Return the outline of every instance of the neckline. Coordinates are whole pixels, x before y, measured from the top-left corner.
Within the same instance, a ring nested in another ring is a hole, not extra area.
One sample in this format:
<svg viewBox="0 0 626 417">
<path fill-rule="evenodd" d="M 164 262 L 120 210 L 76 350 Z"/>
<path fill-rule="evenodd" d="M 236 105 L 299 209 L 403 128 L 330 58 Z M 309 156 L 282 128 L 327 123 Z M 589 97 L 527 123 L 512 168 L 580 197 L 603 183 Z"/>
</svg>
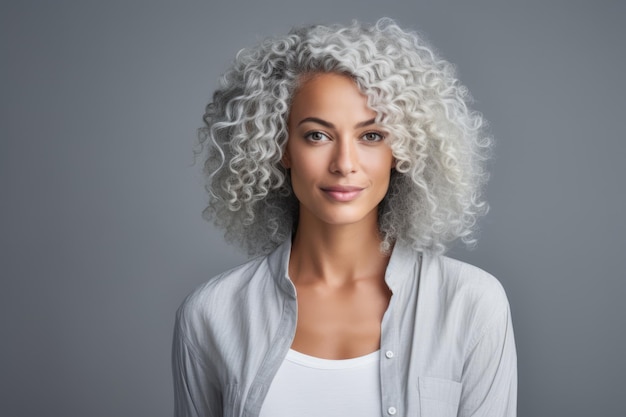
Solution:
<svg viewBox="0 0 626 417">
<path fill-rule="evenodd" d="M 380 349 L 365 355 L 357 357 L 345 359 L 329 359 L 316 357 L 299 352 L 290 348 L 285 359 L 286 360 L 295 364 L 311 368 L 320 369 L 344 369 L 355 368 L 377 362 L 380 355 Z"/>
</svg>

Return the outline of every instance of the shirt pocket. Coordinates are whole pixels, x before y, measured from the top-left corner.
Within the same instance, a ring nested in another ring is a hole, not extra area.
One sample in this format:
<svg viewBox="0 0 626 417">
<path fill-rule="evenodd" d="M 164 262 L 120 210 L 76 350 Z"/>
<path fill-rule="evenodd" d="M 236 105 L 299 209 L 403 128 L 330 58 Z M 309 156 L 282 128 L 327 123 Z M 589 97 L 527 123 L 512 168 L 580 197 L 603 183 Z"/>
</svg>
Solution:
<svg viewBox="0 0 626 417">
<path fill-rule="evenodd" d="M 419 392 L 421 417 L 455 417 L 457 416 L 461 392 L 462 384 L 456 381 L 438 378 L 428 377 L 418 377 L 418 388 Z"/>
</svg>

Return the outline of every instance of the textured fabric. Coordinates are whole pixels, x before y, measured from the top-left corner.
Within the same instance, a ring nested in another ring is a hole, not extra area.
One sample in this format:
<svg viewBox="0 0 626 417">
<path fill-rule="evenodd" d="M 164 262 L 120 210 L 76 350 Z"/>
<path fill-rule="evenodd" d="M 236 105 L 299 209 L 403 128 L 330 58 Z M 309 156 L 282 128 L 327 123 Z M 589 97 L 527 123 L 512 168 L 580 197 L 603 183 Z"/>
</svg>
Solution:
<svg viewBox="0 0 626 417">
<path fill-rule="evenodd" d="M 445 257 L 416 252 L 396 243 L 384 278 L 392 294 L 381 328 L 380 383 L 381 416 L 462 417 L 488 417 L 515 416 L 517 383 L 515 346 L 507 298 L 499 282 L 489 274 L 468 264 Z M 176 416 L 257 417 L 274 376 L 288 353 L 295 333 L 297 308 L 296 291 L 287 274 L 291 243 L 286 241 L 269 255 L 257 258 L 212 279 L 189 295 L 178 310 L 173 343 L 173 366 Z"/>
<path fill-rule="evenodd" d="M 344 417 L 348 416 L 369 417 L 380 417 L 380 390 L 379 351 L 356 358 L 340 360 L 319 359 L 290 349 L 273 380 L 261 408 L 260 417 Z"/>
</svg>

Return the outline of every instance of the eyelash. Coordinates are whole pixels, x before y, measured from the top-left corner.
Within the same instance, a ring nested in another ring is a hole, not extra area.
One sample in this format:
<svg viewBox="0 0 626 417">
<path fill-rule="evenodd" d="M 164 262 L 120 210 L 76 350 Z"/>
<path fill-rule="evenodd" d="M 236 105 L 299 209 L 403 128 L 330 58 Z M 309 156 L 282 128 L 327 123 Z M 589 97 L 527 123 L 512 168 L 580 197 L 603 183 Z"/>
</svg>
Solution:
<svg viewBox="0 0 626 417">
<path fill-rule="evenodd" d="M 383 140 L 384 140 L 384 136 L 381 133 L 373 131 L 371 132 L 367 132 L 361 137 L 367 142 L 379 142 Z M 374 140 L 365 140 L 364 138 L 370 135 L 376 135 L 378 139 Z"/>
<path fill-rule="evenodd" d="M 325 138 L 329 138 L 329 136 L 319 131 L 313 131 L 306 134 L 305 134 L 304 138 L 313 142 L 319 142 L 323 140 L 321 139 L 313 139 L 312 136 L 318 134 L 324 136 Z"/>
<path fill-rule="evenodd" d="M 384 135 L 379 132 L 373 131 L 371 132 L 367 132 L 362 135 L 361 138 L 364 142 L 371 143 L 379 142 L 384 140 Z M 324 133 L 320 131 L 313 131 L 305 134 L 304 138 L 313 142 L 321 142 L 324 138 L 317 139 L 313 139 L 313 135 L 321 135 L 329 140 L 329 136 Z M 364 138 L 371 135 L 375 135 L 378 137 L 374 140 L 369 140 Z"/>
</svg>

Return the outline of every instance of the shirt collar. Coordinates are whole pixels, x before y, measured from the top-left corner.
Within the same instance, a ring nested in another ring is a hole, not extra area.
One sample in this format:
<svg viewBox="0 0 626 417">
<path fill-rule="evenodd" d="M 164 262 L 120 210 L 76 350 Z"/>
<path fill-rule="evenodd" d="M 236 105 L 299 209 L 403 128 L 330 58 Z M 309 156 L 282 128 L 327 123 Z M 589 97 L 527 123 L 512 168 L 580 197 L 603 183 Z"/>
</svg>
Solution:
<svg viewBox="0 0 626 417">
<path fill-rule="evenodd" d="M 288 272 L 289 261 L 291 249 L 291 238 L 287 239 L 270 253 L 267 258 L 268 266 L 272 276 L 276 281 L 278 286 L 289 295 L 295 297 L 295 288 L 289 277 Z"/>
<path fill-rule="evenodd" d="M 385 281 L 390 290 L 395 293 L 406 280 L 408 276 L 415 276 L 412 272 L 419 268 L 419 263 L 421 259 L 422 255 L 414 250 L 409 246 L 401 242 L 396 242 L 392 251 L 391 255 L 385 274 Z"/>
</svg>

